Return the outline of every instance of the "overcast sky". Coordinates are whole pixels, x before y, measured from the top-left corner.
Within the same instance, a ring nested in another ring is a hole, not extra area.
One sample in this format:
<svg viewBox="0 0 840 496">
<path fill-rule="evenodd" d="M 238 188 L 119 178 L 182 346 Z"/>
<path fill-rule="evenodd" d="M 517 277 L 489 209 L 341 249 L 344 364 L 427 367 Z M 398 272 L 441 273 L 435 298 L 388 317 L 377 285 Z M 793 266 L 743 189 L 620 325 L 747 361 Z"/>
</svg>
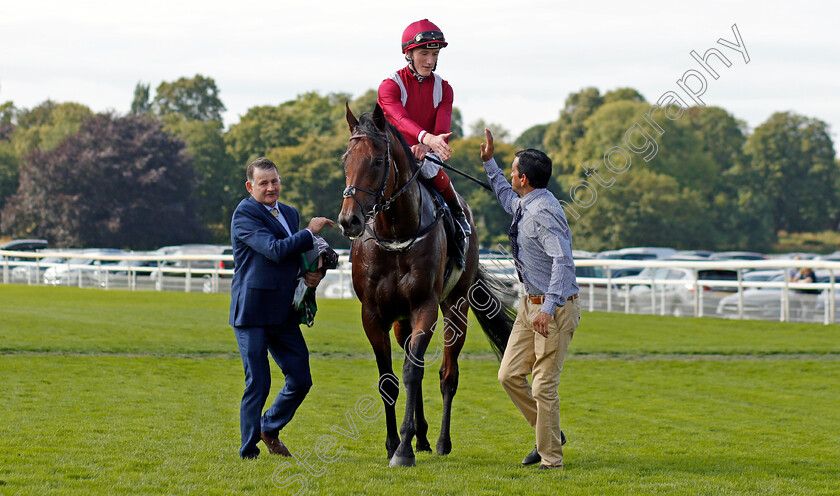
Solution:
<svg viewBox="0 0 840 496">
<path fill-rule="evenodd" d="M 306 91 L 361 93 L 376 87 L 386 75 L 404 65 L 399 46 L 403 28 L 417 19 L 428 18 L 440 26 L 450 44 L 442 51 L 437 72 L 452 84 L 466 127 L 481 118 L 505 126 L 515 137 L 530 126 L 555 120 L 568 94 L 593 85 L 603 92 L 619 87 L 635 87 L 651 102 L 667 91 L 681 92 L 676 82 L 688 70 L 701 68 L 689 53 L 716 47 L 733 63 L 728 69 L 715 59 L 712 64 L 721 77 L 709 78 L 703 102 L 724 108 L 754 129 L 776 111 L 792 111 L 828 122 L 836 143 L 840 120 L 840 32 L 837 28 L 840 9 L 835 2 L 797 1 L 602 1 L 579 2 L 541 1 L 432 2 L 382 1 L 278 1 L 154 0 L 141 2 L 0 0 L 0 102 L 11 100 L 19 107 L 30 108 L 47 99 L 81 102 L 96 111 L 128 112 L 137 82 L 151 83 L 153 90 L 160 82 L 201 74 L 215 79 L 226 108 L 225 125 L 234 124 L 251 106 L 283 103 Z M 747 63 L 739 53 L 716 43 L 720 38 L 735 42 L 732 25 L 736 23 L 751 61 Z"/>
</svg>

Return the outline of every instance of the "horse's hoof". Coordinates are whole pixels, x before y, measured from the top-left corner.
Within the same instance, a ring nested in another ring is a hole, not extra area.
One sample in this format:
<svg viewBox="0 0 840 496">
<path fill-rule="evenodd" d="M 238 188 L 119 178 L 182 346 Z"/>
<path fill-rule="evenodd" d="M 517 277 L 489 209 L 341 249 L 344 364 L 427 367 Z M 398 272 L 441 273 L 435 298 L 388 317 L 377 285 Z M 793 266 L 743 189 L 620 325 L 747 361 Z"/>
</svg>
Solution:
<svg viewBox="0 0 840 496">
<path fill-rule="evenodd" d="M 439 439 L 436 447 L 438 455 L 447 455 L 451 452 L 452 446 L 451 441 L 447 439 Z"/>
<path fill-rule="evenodd" d="M 427 440 L 423 440 L 425 441 L 418 441 L 416 445 L 416 451 L 419 452 L 431 452 L 432 450 L 430 444 Z"/>
<path fill-rule="evenodd" d="M 391 467 L 401 466 L 406 467 L 411 467 L 416 466 L 415 457 L 413 456 L 408 457 L 406 456 L 399 456 L 395 455 L 395 456 L 391 458 L 389 465 Z"/>
</svg>

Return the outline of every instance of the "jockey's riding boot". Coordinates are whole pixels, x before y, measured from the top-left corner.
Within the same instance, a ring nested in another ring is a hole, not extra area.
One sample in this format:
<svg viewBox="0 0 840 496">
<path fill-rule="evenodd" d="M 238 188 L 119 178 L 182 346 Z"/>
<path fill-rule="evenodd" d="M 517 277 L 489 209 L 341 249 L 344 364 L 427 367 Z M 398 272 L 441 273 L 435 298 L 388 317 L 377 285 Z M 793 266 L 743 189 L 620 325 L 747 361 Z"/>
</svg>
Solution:
<svg viewBox="0 0 840 496">
<path fill-rule="evenodd" d="M 456 197 L 451 200 L 447 200 L 447 204 L 462 232 L 464 238 L 468 237 L 471 233 L 471 229 L 464 212 L 456 196 Z"/>
<path fill-rule="evenodd" d="M 431 181 L 433 185 L 442 195 L 462 232 L 464 238 L 468 237 L 471 233 L 471 229 L 469 223 L 466 218 L 463 209 L 458 201 L 458 197 L 451 182 L 445 172 L 441 169 Z"/>
</svg>

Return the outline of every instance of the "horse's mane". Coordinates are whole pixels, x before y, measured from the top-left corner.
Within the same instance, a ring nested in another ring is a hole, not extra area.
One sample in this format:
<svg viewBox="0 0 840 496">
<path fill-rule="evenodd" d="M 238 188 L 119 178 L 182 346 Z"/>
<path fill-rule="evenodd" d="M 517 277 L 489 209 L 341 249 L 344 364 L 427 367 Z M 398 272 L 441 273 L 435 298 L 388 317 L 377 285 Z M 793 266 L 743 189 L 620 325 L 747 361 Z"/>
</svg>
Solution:
<svg viewBox="0 0 840 496">
<path fill-rule="evenodd" d="M 359 124 L 355 130 L 356 133 L 365 135 L 373 141 L 377 147 L 384 149 L 386 146 L 386 139 L 385 135 L 376 125 L 370 112 L 366 112 L 361 115 L 358 120 Z M 414 173 L 418 166 L 410 147 L 401 132 L 392 124 L 386 120 L 386 128 L 392 135 L 396 136 L 404 150 L 406 156 L 409 162 L 410 170 Z"/>
</svg>

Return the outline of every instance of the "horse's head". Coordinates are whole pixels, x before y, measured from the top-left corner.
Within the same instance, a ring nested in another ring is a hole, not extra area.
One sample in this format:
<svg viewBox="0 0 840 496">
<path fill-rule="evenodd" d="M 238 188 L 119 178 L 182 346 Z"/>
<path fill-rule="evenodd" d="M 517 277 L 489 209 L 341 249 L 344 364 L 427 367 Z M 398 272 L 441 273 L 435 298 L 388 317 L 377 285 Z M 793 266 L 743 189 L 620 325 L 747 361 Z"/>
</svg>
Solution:
<svg viewBox="0 0 840 496">
<path fill-rule="evenodd" d="M 388 184 L 396 181 L 396 175 L 391 169 L 392 155 L 387 123 L 383 112 L 377 103 L 373 113 L 363 113 L 358 121 L 347 104 L 346 117 L 352 134 L 348 148 L 343 158 L 346 181 L 346 187 L 343 194 L 344 198 L 341 211 L 338 217 L 338 224 L 344 236 L 354 238 L 362 234 L 366 220 L 369 216 L 374 215 L 382 203 Z"/>
</svg>

